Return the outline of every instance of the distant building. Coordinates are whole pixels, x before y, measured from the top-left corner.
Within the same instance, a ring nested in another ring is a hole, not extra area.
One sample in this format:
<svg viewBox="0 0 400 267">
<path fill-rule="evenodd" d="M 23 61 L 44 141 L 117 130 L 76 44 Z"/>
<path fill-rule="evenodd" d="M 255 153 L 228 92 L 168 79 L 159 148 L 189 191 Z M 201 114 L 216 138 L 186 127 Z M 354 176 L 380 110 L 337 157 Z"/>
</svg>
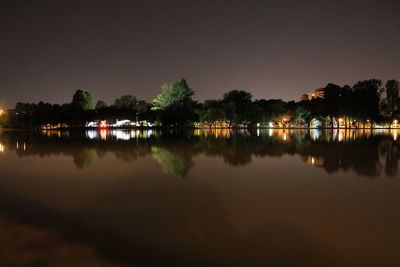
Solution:
<svg viewBox="0 0 400 267">
<path fill-rule="evenodd" d="M 301 98 L 302 102 L 304 100 L 311 100 L 317 98 L 321 98 L 323 99 L 325 95 L 325 90 L 324 88 L 320 88 L 318 89 L 317 89 L 313 92 L 309 92 L 302 95 Z"/>
</svg>

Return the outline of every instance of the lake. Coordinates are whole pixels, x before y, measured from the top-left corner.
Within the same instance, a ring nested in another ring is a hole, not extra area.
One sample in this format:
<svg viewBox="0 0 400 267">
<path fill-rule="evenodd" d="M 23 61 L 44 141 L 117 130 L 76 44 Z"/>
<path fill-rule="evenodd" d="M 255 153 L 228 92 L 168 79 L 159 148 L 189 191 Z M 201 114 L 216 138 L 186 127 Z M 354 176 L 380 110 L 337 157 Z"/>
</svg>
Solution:
<svg viewBox="0 0 400 267">
<path fill-rule="evenodd" d="M 0 131 L 0 265 L 79 266 L 335 266 L 400 266 L 400 178 L 398 166 L 400 155 L 400 130 L 279 130 L 275 129 L 243 130 L 104 130 L 82 131 Z"/>
</svg>

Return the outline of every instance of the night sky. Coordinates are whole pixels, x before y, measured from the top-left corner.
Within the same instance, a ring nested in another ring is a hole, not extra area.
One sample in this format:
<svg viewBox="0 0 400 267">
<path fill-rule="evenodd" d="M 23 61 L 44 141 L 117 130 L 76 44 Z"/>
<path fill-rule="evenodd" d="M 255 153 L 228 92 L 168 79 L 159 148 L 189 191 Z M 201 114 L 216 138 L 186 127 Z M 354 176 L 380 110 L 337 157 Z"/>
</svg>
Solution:
<svg viewBox="0 0 400 267">
<path fill-rule="evenodd" d="M 160 85 L 185 77 L 196 92 L 195 99 L 202 100 L 221 97 L 224 92 L 233 89 L 247 90 L 257 98 L 281 98 L 285 100 L 299 100 L 301 94 L 332 82 L 342 85 L 375 77 L 385 81 L 392 78 L 400 80 L 400 0 L 326 1 L 192 1 L 152 0 L 138 1 L 57 1 L 20 1 L 3 1 L 0 10 L 0 105 L 12 107 L 17 101 L 63 103 L 70 102 L 75 89 L 83 89 L 92 92 L 96 100 L 101 99 L 111 104 L 115 98 L 125 94 L 131 94 L 149 101 L 160 92 Z"/>
</svg>

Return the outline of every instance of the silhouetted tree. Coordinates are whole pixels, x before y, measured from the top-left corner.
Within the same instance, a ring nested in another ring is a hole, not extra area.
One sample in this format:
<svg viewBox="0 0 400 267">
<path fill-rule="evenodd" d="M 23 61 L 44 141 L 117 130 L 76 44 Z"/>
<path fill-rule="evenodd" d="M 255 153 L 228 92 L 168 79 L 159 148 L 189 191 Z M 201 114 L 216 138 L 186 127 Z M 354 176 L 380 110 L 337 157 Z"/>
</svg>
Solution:
<svg viewBox="0 0 400 267">
<path fill-rule="evenodd" d="M 360 81 L 356 83 L 353 87 L 354 100 L 353 104 L 354 108 L 354 117 L 364 122 L 368 119 L 373 120 L 377 118 L 379 114 L 379 105 L 380 99 L 379 95 L 380 87 L 382 84 L 381 80 L 372 79 L 370 80 Z"/>
<path fill-rule="evenodd" d="M 252 102 L 252 97 L 251 93 L 245 91 L 233 90 L 224 94 L 222 102 L 224 110 L 225 119 L 234 125 L 241 124 L 253 123 L 260 120 L 262 111 L 260 107 Z"/>
<path fill-rule="evenodd" d="M 118 109 L 135 109 L 137 104 L 138 104 L 138 101 L 136 97 L 131 95 L 124 95 L 119 98 L 115 99 L 114 106 Z"/>
<path fill-rule="evenodd" d="M 390 115 L 396 110 L 398 109 L 399 101 L 399 82 L 395 80 L 388 80 L 385 86 L 387 98 L 387 110 Z"/>
<path fill-rule="evenodd" d="M 200 122 L 208 122 L 211 126 L 214 122 L 224 120 L 225 116 L 224 115 L 224 108 L 221 100 L 206 100 L 201 107 L 201 108 L 198 109 L 198 113 Z"/>
<path fill-rule="evenodd" d="M 101 100 L 98 100 L 95 107 L 96 110 L 107 108 L 108 106 L 106 102 Z"/>
</svg>

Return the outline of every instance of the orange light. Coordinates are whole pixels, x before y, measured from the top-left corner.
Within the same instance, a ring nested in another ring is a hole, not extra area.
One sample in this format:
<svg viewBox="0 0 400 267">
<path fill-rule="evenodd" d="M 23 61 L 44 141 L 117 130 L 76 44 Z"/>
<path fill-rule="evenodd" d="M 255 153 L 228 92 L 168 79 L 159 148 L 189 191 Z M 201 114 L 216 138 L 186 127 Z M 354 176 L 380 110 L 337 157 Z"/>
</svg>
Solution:
<svg viewBox="0 0 400 267">
<path fill-rule="evenodd" d="M 101 121 L 100 126 L 100 128 L 107 128 L 108 126 L 106 123 L 105 119 L 104 121 Z"/>
</svg>

